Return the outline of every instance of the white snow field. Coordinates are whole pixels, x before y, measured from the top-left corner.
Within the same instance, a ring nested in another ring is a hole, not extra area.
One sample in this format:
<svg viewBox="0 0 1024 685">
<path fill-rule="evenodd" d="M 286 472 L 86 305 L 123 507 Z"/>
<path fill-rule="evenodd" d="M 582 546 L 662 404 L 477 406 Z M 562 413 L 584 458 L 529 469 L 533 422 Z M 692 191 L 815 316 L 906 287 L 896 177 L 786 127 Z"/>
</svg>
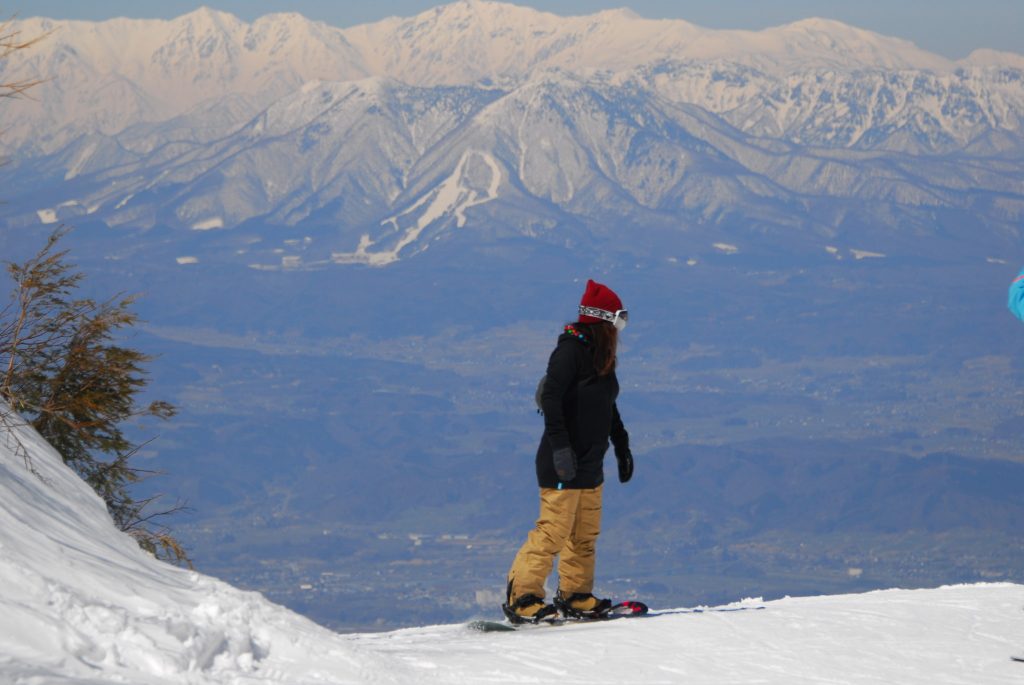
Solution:
<svg viewBox="0 0 1024 685">
<path fill-rule="evenodd" d="M 476 633 L 458 625 L 422 627 L 381 634 L 337 635 L 251 592 L 244 592 L 212 578 L 153 560 L 113 526 L 100 500 L 32 430 L 0 430 L 0 684 L 25 685 L 128 683 L 132 685 L 166 684 L 483 683 L 807 683 L 986 684 L 1024 682 L 1024 664 L 1011 662 L 1011 654 L 1024 652 L 1024 586 L 1009 584 L 954 586 L 928 590 L 890 590 L 857 595 L 754 601 L 704 611 L 680 610 L 641 619 L 534 629 L 511 633 Z"/>
</svg>

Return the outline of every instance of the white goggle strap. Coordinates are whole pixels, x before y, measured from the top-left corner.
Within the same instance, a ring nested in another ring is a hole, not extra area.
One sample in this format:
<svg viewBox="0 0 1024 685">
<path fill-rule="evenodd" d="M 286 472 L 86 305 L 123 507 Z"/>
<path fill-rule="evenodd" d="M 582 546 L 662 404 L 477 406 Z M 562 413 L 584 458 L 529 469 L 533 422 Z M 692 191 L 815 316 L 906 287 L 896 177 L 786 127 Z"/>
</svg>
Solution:
<svg viewBox="0 0 1024 685">
<path fill-rule="evenodd" d="M 614 323 L 616 318 L 615 314 L 606 310 L 588 306 L 580 305 L 579 308 L 579 314 L 596 318 L 606 321 L 610 323 Z"/>
<path fill-rule="evenodd" d="M 620 331 L 624 329 L 628 319 L 619 315 L 625 314 L 625 310 L 619 310 L 613 313 L 602 309 L 580 305 L 579 308 L 579 314 L 582 315 L 594 317 L 613 324 Z"/>
</svg>

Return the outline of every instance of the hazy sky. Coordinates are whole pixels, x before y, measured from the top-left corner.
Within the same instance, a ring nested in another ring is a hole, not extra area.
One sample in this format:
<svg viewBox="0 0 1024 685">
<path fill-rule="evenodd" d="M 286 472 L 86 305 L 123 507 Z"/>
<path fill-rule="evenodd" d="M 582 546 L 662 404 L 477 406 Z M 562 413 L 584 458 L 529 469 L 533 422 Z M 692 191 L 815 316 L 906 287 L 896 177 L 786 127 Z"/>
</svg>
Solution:
<svg viewBox="0 0 1024 685">
<path fill-rule="evenodd" d="M 1024 53 L 1024 0 L 518 0 L 514 3 L 565 15 L 589 14 L 603 9 L 627 6 L 646 18 L 680 18 L 705 27 L 757 29 L 814 16 L 835 19 L 880 33 L 907 38 L 924 48 L 956 59 L 976 48 L 985 47 Z M 294 11 L 342 28 L 391 16 L 409 16 L 445 2 L 441 0 L 361 0 L 354 2 L 334 0 L 294 0 L 290 2 L 265 0 L 89 0 L 9 0 L 0 4 L 3 12 L 24 17 L 40 15 L 56 18 L 97 20 L 118 16 L 171 18 L 206 4 L 248 20 L 269 12 Z"/>
</svg>

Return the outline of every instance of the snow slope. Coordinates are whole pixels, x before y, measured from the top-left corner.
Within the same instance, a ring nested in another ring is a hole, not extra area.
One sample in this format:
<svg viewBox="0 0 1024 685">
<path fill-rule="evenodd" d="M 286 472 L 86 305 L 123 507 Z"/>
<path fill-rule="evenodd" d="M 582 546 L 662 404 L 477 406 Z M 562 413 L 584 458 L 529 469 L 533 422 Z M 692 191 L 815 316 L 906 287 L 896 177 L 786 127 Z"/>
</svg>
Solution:
<svg viewBox="0 0 1024 685">
<path fill-rule="evenodd" d="M 507 682 L 614 683 L 835 683 L 968 684 L 1009 683 L 1024 676 L 1024 665 L 1011 662 L 1008 655 L 1024 648 L 1024 586 L 1001 584 L 874 592 L 862 595 L 787 599 L 765 603 L 749 600 L 718 609 L 669 611 L 647 619 L 479 635 L 459 625 L 425 627 L 382 634 L 336 635 L 254 593 L 240 591 L 218 580 L 152 560 L 112 526 L 101 502 L 32 430 L 23 427 L 0 432 L 0 682 L 29 685 L 128 683 L 135 685 L 162 684 L 465 683 Z"/>
<path fill-rule="evenodd" d="M 261 595 L 239 591 L 212 578 L 155 561 L 113 526 L 99 497 L 62 463 L 58 455 L 30 429 L 0 433 L 0 683 L 95 683 L 119 680 L 134 683 L 313 682 L 366 682 L 378 666 L 365 649 L 265 600 Z M 15 451 L 17 439 L 28 447 L 33 474 Z"/>
</svg>

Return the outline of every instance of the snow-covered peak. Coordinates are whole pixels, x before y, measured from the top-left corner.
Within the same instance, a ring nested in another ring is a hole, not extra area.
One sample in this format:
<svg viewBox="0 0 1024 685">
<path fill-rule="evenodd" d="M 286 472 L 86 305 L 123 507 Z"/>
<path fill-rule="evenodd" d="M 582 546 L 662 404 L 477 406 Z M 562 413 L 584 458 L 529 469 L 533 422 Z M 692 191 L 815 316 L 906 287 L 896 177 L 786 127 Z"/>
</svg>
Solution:
<svg viewBox="0 0 1024 685">
<path fill-rule="evenodd" d="M 677 19 L 647 19 L 626 8 L 605 10 L 591 15 L 563 16 L 513 4 L 486 0 L 460 0 L 405 18 L 394 17 L 345 29 L 333 28 L 294 13 L 269 14 L 247 24 L 229 13 L 203 7 L 172 20 L 115 19 L 103 22 L 71 22 L 33 19 L 17 22 L 27 36 L 56 28 L 56 34 L 33 51 L 39 56 L 65 46 L 98 71 L 130 74 L 135 79 L 154 69 L 172 72 L 176 59 L 181 66 L 202 58 L 205 69 L 237 74 L 233 88 L 244 87 L 252 65 L 238 62 L 260 57 L 266 70 L 283 61 L 293 71 L 324 79 L 373 74 L 387 75 L 414 85 L 474 83 L 482 78 L 521 78 L 536 68 L 558 67 L 583 72 L 597 70 L 622 71 L 666 59 L 730 60 L 771 72 L 812 69 L 818 67 L 849 69 L 875 68 L 950 71 L 956 64 L 904 40 L 885 36 L 829 19 L 811 18 L 759 31 L 711 30 Z M 1004 59 L 1017 65 L 1020 55 L 979 50 L 964 62 L 990 65 Z M 6 71 L 22 58 L 17 55 L 0 69 Z"/>
<path fill-rule="evenodd" d="M 340 31 L 296 14 L 269 15 L 249 24 L 230 14 L 202 8 L 172 20 L 114 19 L 102 22 L 62 21 L 36 18 L 14 22 L 12 28 L 26 38 L 50 33 L 30 50 L 18 51 L 0 63 L 0 77 L 44 79 L 33 93 L 33 99 L 14 103 L 0 111 L 6 143 L 47 153 L 85 133 L 114 134 L 133 124 L 164 121 L 226 98 L 240 98 L 250 105 L 238 113 L 245 119 L 310 79 L 343 80 L 367 76 L 359 55 L 348 45 Z"/>
<path fill-rule="evenodd" d="M 919 69 L 939 71 L 949 71 L 953 66 L 950 60 L 922 49 L 909 40 L 884 35 L 849 25 L 836 20 L 814 17 L 760 32 L 765 35 L 777 35 L 789 40 L 795 49 L 804 49 L 810 54 L 817 52 L 821 59 L 828 60 L 831 54 L 839 65 L 893 69 Z"/>
<path fill-rule="evenodd" d="M 199 29 L 214 30 L 229 32 L 237 29 L 243 22 L 233 14 L 206 6 L 202 6 L 179 17 L 177 21 L 184 24 L 193 26 Z"/>
<path fill-rule="evenodd" d="M 466 0 L 434 8 L 407 19 L 391 19 L 345 30 L 345 35 L 366 57 L 367 64 L 375 71 L 386 71 L 396 78 L 418 85 L 471 83 L 483 79 L 524 78 L 537 69 L 556 67 L 575 71 L 612 70 L 631 67 L 679 47 L 679 42 L 700 30 L 685 22 L 643 19 L 629 10 L 609 10 L 590 15 L 567 17 L 506 3 Z"/>
<path fill-rule="evenodd" d="M 699 27 L 682 20 L 648 20 L 627 9 L 609 10 L 586 16 L 562 16 L 505 3 L 465 0 L 437 7 L 407 19 L 391 19 L 344 30 L 347 37 L 365 56 L 373 71 L 387 70 L 389 74 L 413 84 L 465 83 L 482 78 L 514 75 L 521 77 L 538 68 L 558 67 L 583 72 L 597 70 L 620 71 L 664 59 L 728 59 L 775 73 L 819 67 L 846 69 L 868 68 L 949 70 L 953 63 L 901 39 L 888 37 L 831 20 L 814 18 L 760 31 L 715 30 Z"/>
<path fill-rule="evenodd" d="M 33 153 L 52 152 L 85 134 L 115 134 L 134 124 L 159 122 L 211 107 L 211 103 L 230 97 L 240 104 L 219 126 L 223 135 L 238 128 L 258 112 L 310 80 L 341 81 L 379 75 L 414 86 L 492 84 L 511 89 L 552 68 L 583 76 L 606 75 L 622 79 L 635 70 L 667 62 L 726 63 L 779 80 L 823 70 L 842 72 L 893 70 L 950 73 L 958 66 L 1020 65 L 1024 57 L 983 50 L 956 64 L 909 43 L 826 19 L 812 18 L 760 31 L 712 30 L 674 19 L 646 19 L 627 9 L 611 9 L 584 16 L 564 16 L 507 3 L 482 0 L 461 0 L 405 18 L 391 18 L 342 30 L 292 13 L 268 14 L 248 24 L 231 14 L 204 7 L 172 20 L 114 19 L 102 22 L 62 21 L 35 18 L 13 23 L 25 38 L 53 31 L 43 42 L 0 61 L 0 78 L 43 79 L 33 99 L 8 104 L 0 112 L 4 146 Z"/>
<path fill-rule="evenodd" d="M 603 10 L 596 15 L 599 16 L 605 16 L 612 19 L 631 20 L 642 19 L 641 15 L 630 8 L 625 7 Z"/>
<path fill-rule="evenodd" d="M 366 63 L 374 73 L 386 73 L 409 83 L 419 85 L 467 83 L 486 78 L 495 79 L 508 72 L 519 76 L 536 61 L 535 54 L 558 33 L 563 19 L 556 15 L 506 3 L 464 0 L 428 10 L 409 18 L 394 18 L 346 29 L 344 35 L 364 56 Z"/>
<path fill-rule="evenodd" d="M 1024 55 L 1018 53 L 988 49 L 977 49 L 956 64 L 969 67 L 1008 67 L 1021 70 L 1024 70 Z"/>
</svg>

